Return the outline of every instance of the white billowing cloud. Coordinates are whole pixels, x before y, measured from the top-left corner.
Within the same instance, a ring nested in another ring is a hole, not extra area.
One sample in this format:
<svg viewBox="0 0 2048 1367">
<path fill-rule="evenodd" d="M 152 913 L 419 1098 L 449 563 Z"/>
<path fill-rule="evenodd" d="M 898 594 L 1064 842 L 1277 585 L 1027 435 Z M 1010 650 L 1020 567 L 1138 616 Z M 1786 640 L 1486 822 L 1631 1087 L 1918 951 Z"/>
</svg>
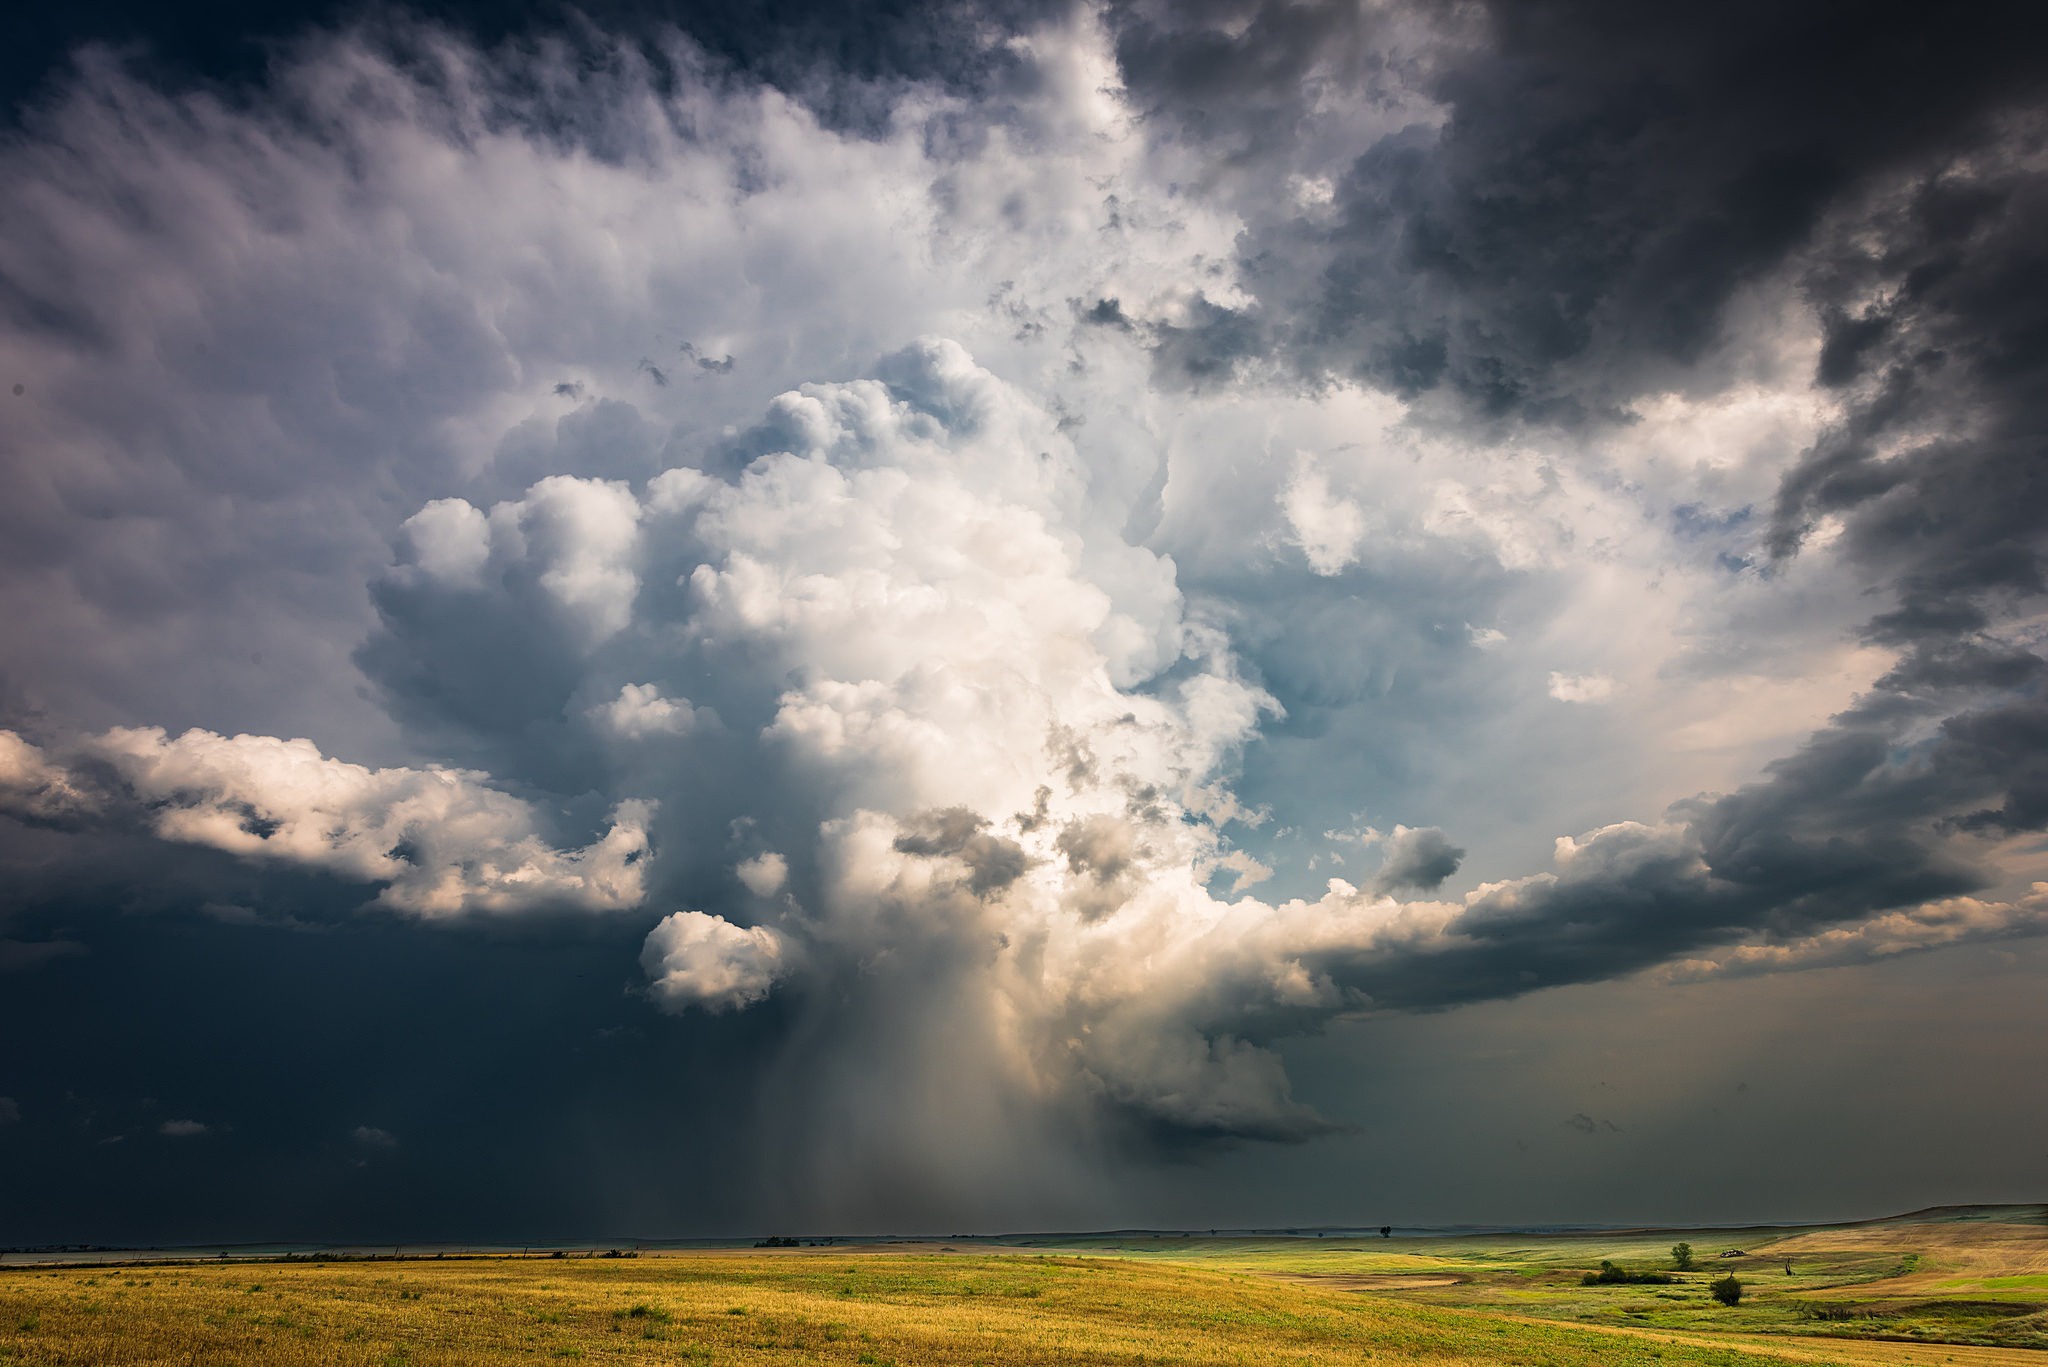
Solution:
<svg viewBox="0 0 2048 1367">
<path fill-rule="evenodd" d="M 1125 544 L 1115 556 L 1098 553 L 1066 519 L 1068 491 L 1056 476 L 1077 459 L 1056 425 L 948 342 L 928 341 L 890 360 L 897 383 L 814 385 L 776 400 L 770 422 L 791 449 L 768 453 L 701 505 L 693 529 L 712 554 L 688 574 L 693 635 L 748 642 L 753 656 L 777 661 L 791 678 L 769 731 L 801 764 L 846 786 L 855 801 L 900 810 L 961 806 L 980 812 L 1028 811 L 1048 766 L 1042 756 L 1055 729 L 1073 733 L 1107 763 L 1128 758 L 1179 789 L 1249 735 L 1266 700 L 1231 674 L 1226 653 L 1157 697 L 1124 692 L 1117 680 L 1148 677 L 1186 650 L 1216 652 L 1219 643 L 1187 635 L 1169 561 Z M 1123 603 L 1088 574 L 1092 563 L 1109 563 L 1122 582 Z"/>
<path fill-rule="evenodd" d="M 617 698 L 591 710 L 601 725 L 611 734 L 623 740 L 638 741 L 657 736 L 680 736 L 688 733 L 698 722 L 698 713 L 687 700 L 664 697 L 655 684 L 629 684 L 622 687 Z"/>
<path fill-rule="evenodd" d="M 1078 494 L 1080 457 L 1055 419 L 947 340 L 927 339 L 883 360 L 876 379 L 810 384 L 774 399 L 754 442 L 766 449 L 729 480 L 669 471 L 590 529 L 580 553 L 635 582 L 656 583 L 655 558 L 689 547 L 672 595 L 640 594 L 606 640 L 579 647 L 601 676 L 626 652 L 653 679 L 715 669 L 729 689 L 751 678 L 774 704 L 750 745 L 765 787 L 734 789 L 716 824 L 777 818 L 793 796 L 823 804 L 807 858 L 759 854 L 736 869 L 755 896 L 791 891 L 772 923 L 749 926 L 696 910 L 671 915 L 649 935 L 643 957 L 654 1000 L 668 1007 L 744 1007 L 786 983 L 820 987 L 851 971 L 858 986 L 818 991 L 816 1008 L 845 1016 L 817 1037 L 834 1057 L 818 1067 L 864 1068 L 847 1054 L 883 1047 L 835 994 L 876 995 L 877 1020 L 938 1002 L 1003 1024 L 974 1072 L 992 1096 L 1079 1109 L 1100 1101 L 1211 1132 L 1299 1133 L 1320 1123 L 1290 1099 L 1278 1060 L 1228 1025 L 1277 1010 L 1334 1009 L 1348 998 L 1286 957 L 1269 962 L 1272 908 L 1216 900 L 1207 884 L 1221 876 L 1240 894 L 1272 871 L 1218 830 L 1242 809 L 1218 798 L 1236 755 L 1277 705 L 1242 673 L 1223 633 L 1186 617 L 1170 560 L 1124 540 L 1121 516 Z M 499 541 L 510 515 L 494 510 L 486 587 L 441 585 L 451 604 L 515 600 L 552 552 Z M 627 686 L 599 712 L 619 730 L 663 698 L 652 683 Z M 819 873 L 790 889 L 796 863 Z"/>
<path fill-rule="evenodd" d="M 1240 848 L 1219 855 L 1215 861 L 1217 869 L 1231 873 L 1233 878 L 1230 890 L 1233 894 L 1241 894 L 1249 888 L 1269 880 L 1273 875 L 1274 869 Z"/>
<path fill-rule="evenodd" d="M 634 567 L 640 504 L 623 484 L 555 475 L 532 487 L 523 500 L 496 505 L 491 512 L 492 542 L 503 554 L 539 566 L 538 585 L 578 633 L 594 643 L 622 631 L 630 619 L 639 583 Z"/>
<path fill-rule="evenodd" d="M 1186 293 L 1196 262 L 1228 256 L 1232 216 L 1148 191 L 1148 146 L 1120 98 L 1109 39 L 1086 18 L 1017 48 L 1037 79 L 982 106 L 916 87 L 868 134 L 836 133 L 784 93 L 725 76 L 678 39 L 662 82 L 622 43 L 601 79 L 553 50 L 485 55 L 428 29 L 345 35 L 297 47 L 248 105 L 161 94 L 108 59 L 88 63 L 74 87 L 2 159 L 17 211 L 0 243 L 0 271 L 39 285 L 0 335 L 0 360 L 26 391 L 7 411 L 13 445 L 46 474 L 12 482 L 0 526 L 10 574 L 0 579 L 1 673 L 89 728 L 171 713 L 218 730 L 288 728 L 295 712 L 318 709 L 330 740 L 392 751 L 392 733 L 338 658 L 372 625 L 359 589 L 385 562 L 393 508 L 416 511 L 403 552 L 421 576 L 473 586 L 509 537 L 553 544 L 536 596 L 598 641 L 623 618 L 633 587 L 618 565 L 578 553 L 625 504 L 542 476 L 638 480 L 654 472 L 671 434 L 713 434 L 802 380 L 853 373 L 921 332 L 943 327 L 1029 372 L 1065 373 L 1051 340 L 1077 291 L 1110 291 L 1137 303 Z M 1155 462 L 1142 444 L 1118 443 L 1097 469 L 1141 487 Z M 192 664 L 210 650 L 263 667 L 224 674 Z M 498 513 L 493 499 L 528 485 L 527 507 Z M 1143 355 L 1121 343 L 1123 372 L 1142 373 Z M 121 640 L 119 653 L 94 649 L 95 627 Z"/>
<path fill-rule="evenodd" d="M 1170 323 L 1238 298 L 1229 267 L 1238 230 L 1123 102 L 1109 39 L 1084 18 L 1018 45 L 1036 77 L 984 106 L 912 89 L 871 137 L 834 134 L 782 95 L 729 81 L 589 76 L 596 128 L 498 108 L 485 58 L 429 42 L 439 83 L 346 40 L 284 71 L 278 109 L 172 101 L 103 71 L 31 141 L 0 152 L 20 210 L 0 248 L 10 280 L 68 280 L 69 330 L 0 333 L 0 358 L 31 382 L 15 446 L 49 463 L 0 514 L 0 547 L 31 556 L 44 524 L 67 528 L 66 568 L 0 577 L 0 673 L 91 718 L 54 757 L 0 732 L 0 812 L 50 824 L 137 818 L 166 838 L 381 886 L 380 904 L 422 918 L 668 907 L 666 877 L 725 887 L 735 822 L 758 821 L 775 847 L 732 870 L 756 901 L 665 917 L 641 957 L 658 1006 L 736 1011 L 779 991 L 799 1024 L 781 1064 L 794 1094 L 833 1096 L 833 1161 L 981 1193 L 1060 1123 L 1111 1113 L 1200 1135 L 1303 1136 L 1324 1123 L 1294 1099 L 1272 1041 L 1354 1009 L 1526 991 L 1559 916 L 1639 918 L 1644 887 L 1698 912 L 1688 944 L 1732 942 L 1740 915 L 1684 828 L 1622 823 L 1558 842 L 1552 868 L 1509 867 L 1458 900 L 1414 901 L 1466 866 L 1443 830 L 1396 827 L 1378 879 L 1291 898 L 1283 859 L 1250 839 L 1268 794 L 1237 790 L 1237 759 L 1282 708 L 1301 706 L 1307 828 L 1449 807 L 1477 865 L 1503 833 L 1525 846 L 1528 776 L 1553 796 L 1537 839 L 1710 787 L 1666 739 L 1691 726 L 1746 779 L 1760 728 L 1783 723 L 1723 677 L 1777 700 L 1868 606 L 1818 541 L 1774 579 L 1744 572 L 1759 501 L 1832 413 L 1811 395 L 1812 319 L 1767 340 L 1788 356 L 1731 394 L 1645 400 L 1634 424 L 1582 438 L 1434 429 L 1385 393 L 1163 393 L 1133 332 L 1074 321 L 1094 299 Z M 1813 963 L 1999 934 L 2030 922 L 1968 899 L 1701 964 Z M 1799 716 L 1829 716 L 1886 666 L 1859 655 L 1799 694 Z M 607 834 L 552 839 L 544 809 L 613 803 Z M 1413 764 L 1359 765 L 1357 732 L 1435 742 Z M 1673 793 L 1622 792 L 1610 756 L 1641 753 Z M 1434 803 L 1369 792 L 1382 770 L 1439 787 Z M 365 663 L 396 721 L 359 702 L 345 651 Z M 211 724 L 178 736 L 106 725 L 170 717 Z M 505 88 L 587 88 L 544 68 Z M 1333 182 L 1302 175 L 1299 202 L 1323 205 Z M 1540 742 L 1570 726 L 1568 764 Z"/>
<path fill-rule="evenodd" d="M 477 586 L 490 555 L 491 539 L 489 523 L 484 514 L 460 498 L 443 498 L 428 503 L 401 525 L 401 540 L 412 561 L 426 575 L 441 582 Z"/>
<path fill-rule="evenodd" d="M 79 816 L 93 810 L 97 804 L 91 796 L 74 785 L 70 773 L 49 761 L 42 751 L 11 730 L 0 730 L 0 813 L 24 820 L 52 821 Z"/>
<path fill-rule="evenodd" d="M 710 553 L 690 574 L 689 635 L 733 643 L 789 680 L 763 736 L 807 786 L 835 792 L 841 815 L 818 830 L 820 881 L 782 930 L 809 945 L 809 971 L 829 976 L 858 963 L 865 991 L 890 994 L 889 1019 L 919 999 L 1001 1023 L 977 1085 L 1072 1106 L 1093 1098 L 1207 1132 L 1299 1133 L 1321 1123 L 1291 1100 L 1277 1059 L 1223 1025 L 1276 1009 L 1335 1008 L 1347 998 L 1266 945 L 1276 913 L 1256 902 L 1220 903 L 1205 888 L 1220 873 L 1242 890 L 1270 872 L 1193 814 L 1216 809 L 1213 785 L 1274 703 L 1240 676 L 1226 642 L 1182 619 L 1177 595 L 1155 592 L 1134 632 L 1103 632 L 1116 604 L 1085 569 L 1106 562 L 1088 538 L 1115 534 L 1065 506 L 1043 472 L 1072 460 L 1067 439 L 953 345 L 928 341 L 884 364 L 893 384 L 813 385 L 774 404 L 770 420 L 792 449 L 762 455 L 733 483 L 700 500 L 693 531 Z M 722 981 L 696 965 L 744 949 L 737 930 L 707 919 L 671 920 L 648 941 L 650 974 Z M 1159 670 L 1155 642 L 1178 640 L 1182 656 L 1170 682 L 1133 691 L 1118 676 Z M 834 1049 L 863 1048 L 862 1012 L 837 1023 Z M 767 991 L 766 973 L 747 978 L 749 994 Z"/>
<path fill-rule="evenodd" d="M 757 897 L 771 897 L 784 887 L 788 879 L 788 862 L 781 854 L 770 851 L 746 859 L 736 866 L 735 873 L 743 885 Z"/>
<path fill-rule="evenodd" d="M 1547 690 L 1549 696 L 1559 701 L 1571 703 L 1596 704 L 1611 701 L 1617 690 L 1615 679 L 1603 674 L 1590 674 L 1576 675 L 1553 671 L 1548 677 Z"/>
<path fill-rule="evenodd" d="M 544 842 L 528 805 L 485 785 L 482 774 L 450 769 L 371 769 L 324 756 L 311 741 L 191 731 L 172 739 L 160 728 L 118 728 L 79 742 L 80 755 L 104 766 L 119 784 L 118 798 L 141 805 L 143 821 L 160 839 L 214 848 L 246 859 L 320 869 L 353 881 L 384 885 L 377 903 L 425 919 L 551 910 L 614 911 L 641 902 L 650 805 L 630 800 L 616 805 L 608 832 L 589 846 L 564 852 Z M 40 780 L 38 791 L 78 792 L 72 775 L 9 732 L 0 732 L 0 753 Z"/>
<path fill-rule="evenodd" d="M 481 589 L 493 566 L 501 576 L 512 563 L 529 572 L 540 603 L 553 613 L 565 633 L 588 648 L 602 643 L 626 627 L 640 586 L 635 568 L 640 504 L 627 487 L 615 482 L 555 475 L 532 486 L 522 498 L 498 503 L 486 514 L 459 498 L 433 500 L 401 526 L 401 581 L 428 583 L 445 588 Z"/>
<path fill-rule="evenodd" d="M 1297 458 L 1292 474 L 1281 493 L 1281 505 L 1297 542 L 1315 573 L 1326 576 L 1336 575 L 1355 562 L 1366 530 L 1365 514 L 1355 501 L 1335 495 L 1326 473 L 1306 453 Z"/>
<path fill-rule="evenodd" d="M 787 970 L 785 939 L 766 926 L 742 927 L 704 912 L 686 911 L 667 915 L 647 937 L 641 958 L 653 1000 L 664 1010 L 679 1011 L 695 1006 L 714 1012 L 742 1008 L 762 1000 Z"/>
<path fill-rule="evenodd" d="M 425 554 L 418 523 L 402 539 L 396 576 L 420 597 L 386 623 L 397 646 L 428 638 L 456 611 L 521 625 L 536 591 L 567 614 L 541 670 L 570 671 L 568 691 L 611 737 L 672 735 L 675 804 L 698 814 L 663 847 L 699 860 L 721 833 L 772 822 L 777 849 L 738 864 L 736 876 L 769 909 L 673 912 L 649 933 L 641 955 L 651 1000 L 665 1010 L 737 1011 L 780 991 L 808 1019 L 782 1063 L 808 1095 L 832 1076 L 872 1079 L 846 1106 L 873 1114 L 831 1160 L 943 1170 L 965 1188 L 1012 1164 L 1001 1145 L 976 1169 L 911 1096 L 943 1073 L 948 1104 L 989 1115 L 1124 1116 L 1201 1135 L 1307 1136 L 1326 1123 L 1294 1098 L 1272 1040 L 1350 1010 L 1460 996 L 1464 976 L 1525 991 L 1505 964 L 1568 910 L 1633 904 L 1640 889 L 1699 910 L 1698 942 L 1715 943 L 1737 894 L 1714 880 L 1688 827 L 1621 823 L 1558 842 L 1552 870 L 1483 884 L 1456 901 L 1400 901 L 1395 892 L 1439 887 L 1465 857 L 1436 827 L 1396 827 L 1372 887 L 1334 880 L 1321 898 L 1265 901 L 1247 894 L 1270 867 L 1225 834 L 1245 813 L 1229 790 L 1237 755 L 1279 706 L 1247 676 L 1229 638 L 1182 599 L 1172 559 L 1127 540 L 1124 510 L 1081 495 L 1081 456 L 1053 416 L 950 342 L 929 338 L 883 359 L 874 378 L 809 384 L 773 399 L 736 472 L 674 468 L 641 486 L 550 477 L 488 513 L 486 557 Z M 164 836 L 386 884 L 382 901 L 419 915 L 644 905 L 652 808 L 621 803 L 610 835 L 579 851 L 541 841 L 531 811 L 467 771 L 347 766 L 302 741 L 117 730 L 92 743 Z M 692 677 L 752 701 L 754 729 L 670 727 L 685 714 L 670 682 Z M 723 785 L 702 785 L 694 759 L 712 744 L 741 746 Z M 908 1039 L 944 1039 L 927 1072 L 904 1060 Z M 444 505 L 430 521 L 470 535 L 476 520 Z"/>
<path fill-rule="evenodd" d="M 321 345 L 265 344 L 263 374 L 361 397 L 339 442 L 332 414 L 271 402 L 260 438 L 223 433 L 224 454 L 170 451 L 172 466 L 273 470 L 281 446 L 304 468 L 300 485 L 266 504 L 223 476 L 180 512 L 183 547 L 267 541 L 325 546 L 368 527 L 380 544 L 392 487 L 412 498 L 382 575 L 354 541 L 331 550 L 313 584 L 376 578 L 375 609 L 404 648 L 372 662 L 383 687 L 437 722 L 453 720 L 491 775 L 425 763 L 366 768 L 327 758 L 305 741 L 109 732 L 129 796 L 164 836 L 384 884 L 380 901 L 419 916 L 645 904 L 654 813 L 627 800 L 608 835 L 583 850 L 543 840 L 535 812 L 492 785 L 533 782 L 498 760 L 553 727 L 566 739 L 543 759 L 615 775 L 616 757 L 567 754 L 574 744 L 663 739 L 679 820 L 723 802 L 664 848 L 664 860 L 715 858 L 700 838 L 728 820 L 817 803 L 772 927 L 671 918 L 648 941 L 654 997 L 668 1004 L 745 1005 L 780 982 L 836 983 L 949 1009 L 986 1027 L 951 1031 L 990 1110 L 1103 1100 L 1208 1126 L 1299 1127 L 1277 1061 L 1246 1042 L 1210 1040 L 1208 1009 L 1169 1004 L 1155 1020 L 1124 955 L 1228 915 L 1206 886 L 1215 874 L 1244 888 L 1267 867 L 1197 813 L 1221 822 L 1234 755 L 1278 709 L 1240 667 L 1225 634 L 1188 610 L 1172 558 L 1131 529 L 1169 503 L 1145 358 L 1128 340 L 1073 332 L 1071 299 L 1115 295 L 1137 312 L 1183 314 L 1199 278 L 1213 300 L 1231 296 L 1204 263 L 1228 259 L 1235 224 L 1154 185 L 1140 126 L 1122 105 L 1107 37 L 1085 23 L 1028 51 L 1041 79 L 1026 104 L 975 114 L 975 138 L 931 141 L 929 127 L 964 113 L 912 91 L 879 136 L 826 132 L 775 93 L 683 81 L 674 108 L 635 90 L 647 113 L 623 162 L 449 108 L 354 44 L 332 59 L 357 73 L 344 99 L 325 66 L 284 77 L 308 118 L 205 111 L 226 141 L 181 133 L 183 113 L 143 89 L 111 77 L 67 116 L 104 175 L 179 223 L 202 204 L 194 243 L 261 242 L 257 256 L 122 239 L 86 269 L 188 283 L 138 309 L 135 291 L 108 296 L 105 327 L 125 356 L 195 356 L 159 339 L 213 326 L 180 301 L 266 301 L 260 316 L 316 319 Z M 137 404 L 183 412 L 189 376 L 107 371 L 104 358 L 38 350 L 38 392 L 64 393 L 64 375 L 119 385 Z M 742 752 L 731 771 L 697 775 L 708 730 L 692 722 L 715 704 Z M 53 422 L 50 447 L 73 473 L 127 448 L 121 433 L 84 449 Z M 770 406 L 758 443 L 726 466 L 713 435 Z M 47 201 L 54 242 L 102 191 L 70 186 Z M 735 358 L 716 379 L 672 360 L 687 339 Z M 858 1020 L 825 1035 L 842 1056 L 884 1048 Z M 340 600 L 311 634 L 360 640 Z M 1083 827 L 1100 836 L 1077 868 L 1058 846 Z M 261 202 L 305 232 L 250 223 L 241 205 Z M 279 151 L 257 160 L 227 145 L 244 132 Z M 726 695 L 766 700 L 750 732 Z M 308 144 L 296 128 L 334 128 L 340 146 Z"/>
</svg>

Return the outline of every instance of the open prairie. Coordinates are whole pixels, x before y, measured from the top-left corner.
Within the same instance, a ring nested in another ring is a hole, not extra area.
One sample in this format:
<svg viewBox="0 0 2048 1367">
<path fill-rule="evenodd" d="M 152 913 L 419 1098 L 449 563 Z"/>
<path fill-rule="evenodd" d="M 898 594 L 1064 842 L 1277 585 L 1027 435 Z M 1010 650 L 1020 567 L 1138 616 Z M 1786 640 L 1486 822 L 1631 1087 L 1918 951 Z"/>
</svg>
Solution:
<svg viewBox="0 0 2048 1367">
<path fill-rule="evenodd" d="M 1515 1234 L 1437 1238 L 1119 1239 L 1086 1241 L 1100 1251 L 1257 1271 L 1286 1280 L 1434 1305 L 1614 1327 L 1978 1345 L 2048 1349 L 2048 1209 L 2041 1206 L 1940 1208 L 1885 1220 L 1829 1227 Z M 1669 1283 L 1585 1285 L 1585 1275 L 1605 1260 L 1629 1271 L 1666 1273 Z M 1745 1287 L 1737 1307 L 1721 1306 L 1710 1295 L 1709 1283 L 1732 1273 Z M 1680 1239 L 1694 1246 L 1695 1268 L 1674 1270 L 1671 1251 Z"/>
<path fill-rule="evenodd" d="M 0 1270 L 0 1360 L 9 1363 L 217 1363 L 469 1364 L 537 1360 L 848 1364 L 1151 1363 L 1707 1364 L 1916 1363 L 2011 1367 L 2041 1363 L 2048 1235 L 2040 1207 L 2004 1207 L 1824 1228 L 1408 1238 L 1113 1236 L 757 1250 L 645 1250 L 628 1259 L 587 1255 L 105 1262 L 92 1267 L 16 1261 Z M 1606 1260 L 1639 1272 L 1668 1268 L 1675 1238 L 1692 1243 L 1699 1267 L 1668 1282 L 1585 1286 L 1584 1274 Z M 1735 1307 L 1712 1301 L 1706 1283 L 1733 1270 L 1746 1289 Z"/>
<path fill-rule="evenodd" d="M 252 1264 L 9 1271 L 0 1283 L 0 1354 L 18 1363 L 172 1363 L 251 1361 L 286 1363 L 459 1364 L 562 1359 L 613 1362 L 849 1363 L 1518 1363 L 1759 1364 L 1796 1359 L 1693 1343 L 1628 1337 L 1400 1303 L 1235 1271 L 1118 1259 L 990 1254 L 739 1254 L 602 1259 L 488 1259 L 403 1262 Z"/>
</svg>

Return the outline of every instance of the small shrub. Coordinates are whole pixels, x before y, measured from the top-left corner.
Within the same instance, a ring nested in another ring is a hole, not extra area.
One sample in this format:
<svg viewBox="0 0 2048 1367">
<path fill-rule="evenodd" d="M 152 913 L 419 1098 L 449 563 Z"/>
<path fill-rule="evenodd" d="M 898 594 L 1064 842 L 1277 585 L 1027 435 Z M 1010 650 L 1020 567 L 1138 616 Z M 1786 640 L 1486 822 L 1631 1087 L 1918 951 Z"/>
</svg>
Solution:
<svg viewBox="0 0 2048 1367">
<path fill-rule="evenodd" d="M 1586 1272 L 1582 1278 L 1582 1284 L 1587 1286 L 1609 1284 L 1670 1284 L 1675 1280 L 1668 1274 L 1657 1272 L 1631 1273 L 1608 1260 L 1603 1260 L 1599 1272 Z"/>
<path fill-rule="evenodd" d="M 1723 1305 L 1732 1307 L 1738 1304 L 1744 1288 L 1738 1278 L 1731 1273 L 1711 1283 L 1709 1289 L 1713 1297 Z"/>
</svg>

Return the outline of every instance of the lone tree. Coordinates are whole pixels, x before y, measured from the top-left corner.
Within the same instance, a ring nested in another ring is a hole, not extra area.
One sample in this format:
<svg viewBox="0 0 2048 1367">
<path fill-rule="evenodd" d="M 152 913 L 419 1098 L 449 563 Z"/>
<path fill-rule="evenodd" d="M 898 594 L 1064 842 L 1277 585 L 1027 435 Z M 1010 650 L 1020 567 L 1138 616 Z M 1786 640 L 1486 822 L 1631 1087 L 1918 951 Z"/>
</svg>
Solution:
<svg viewBox="0 0 2048 1367">
<path fill-rule="evenodd" d="M 1724 1305 L 1732 1307 L 1738 1304 L 1741 1298 L 1743 1288 L 1741 1282 L 1732 1273 L 1711 1283 L 1710 1292 L 1715 1299 Z"/>
<path fill-rule="evenodd" d="M 1391 1226 L 1383 1226 L 1379 1229 L 1383 1239 L 1391 1236 Z"/>
<path fill-rule="evenodd" d="M 1693 1247 L 1687 1242 L 1679 1242 L 1672 1247 L 1671 1254 L 1675 1269 L 1682 1271 L 1689 1271 L 1695 1268 Z"/>
</svg>

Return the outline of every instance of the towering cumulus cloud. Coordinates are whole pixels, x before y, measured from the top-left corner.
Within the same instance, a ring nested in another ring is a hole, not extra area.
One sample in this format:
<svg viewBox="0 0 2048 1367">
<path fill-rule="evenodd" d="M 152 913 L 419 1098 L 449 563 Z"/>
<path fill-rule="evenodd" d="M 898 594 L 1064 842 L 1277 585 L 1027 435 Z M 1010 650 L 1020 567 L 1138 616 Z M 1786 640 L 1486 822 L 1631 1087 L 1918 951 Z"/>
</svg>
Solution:
<svg viewBox="0 0 2048 1367">
<path fill-rule="evenodd" d="M 1920 17 L 1855 11 L 1852 58 L 1820 60 L 1828 6 L 1740 6 L 1712 22 L 1629 6 L 1222 4 L 990 11 L 955 64 L 765 79 L 706 56 L 683 34 L 535 38 L 490 49 L 414 25 L 306 37 L 244 98 L 165 93 L 98 52 L 1 148 L 0 341 L 6 498 L 0 501 L 0 857 L 36 874 L 0 921 L 19 960 L 79 972 L 75 888 L 146 879 L 149 849 L 214 859 L 251 920 L 293 911 L 311 878 L 424 937 L 602 923 L 645 939 L 629 991 L 645 1021 L 731 1044 L 765 1210 L 821 1224 L 960 1222 L 1030 1209 L 1033 1192 L 1086 1193 L 1113 1161 L 1337 1129 L 1290 1081 L 1282 1047 L 1350 1016 L 1444 1009 L 1646 973 L 1676 985 L 1862 963 L 2048 929 L 2048 730 L 2041 703 L 2043 266 L 2040 73 L 1987 11 L 1927 35 Z M 1883 93 L 1915 61 L 1918 98 Z"/>
</svg>

